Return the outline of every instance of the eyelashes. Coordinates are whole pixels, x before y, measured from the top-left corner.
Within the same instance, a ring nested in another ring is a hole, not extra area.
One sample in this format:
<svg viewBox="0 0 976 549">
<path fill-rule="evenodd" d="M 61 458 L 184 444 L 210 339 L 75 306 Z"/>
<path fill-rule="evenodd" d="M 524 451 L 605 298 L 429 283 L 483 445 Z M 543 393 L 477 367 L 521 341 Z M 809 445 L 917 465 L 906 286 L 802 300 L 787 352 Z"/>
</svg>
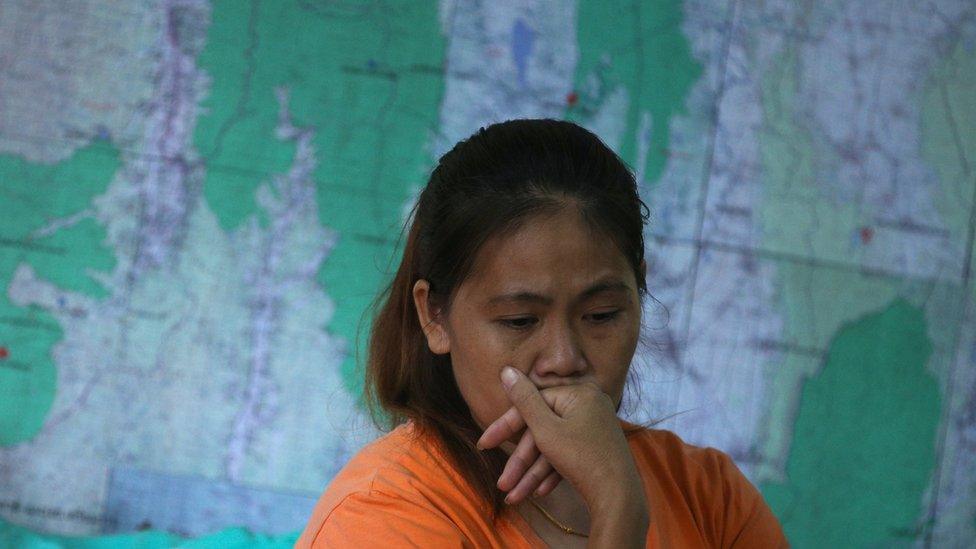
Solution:
<svg viewBox="0 0 976 549">
<path fill-rule="evenodd" d="M 518 317 L 499 319 L 498 322 L 504 326 L 515 331 L 526 331 L 538 323 L 538 318 L 531 316 Z M 620 310 L 614 310 L 597 313 L 593 313 L 583 316 L 589 323 L 597 325 L 604 324 L 611 322 L 619 316 Z"/>
<path fill-rule="evenodd" d="M 588 315 L 594 323 L 600 324 L 615 320 L 620 312 L 621 311 L 617 310 L 605 312 L 595 313 Z"/>
<path fill-rule="evenodd" d="M 533 317 L 520 317 L 516 318 L 500 319 L 498 322 L 504 326 L 517 331 L 523 331 L 529 328 L 538 321 Z"/>
</svg>

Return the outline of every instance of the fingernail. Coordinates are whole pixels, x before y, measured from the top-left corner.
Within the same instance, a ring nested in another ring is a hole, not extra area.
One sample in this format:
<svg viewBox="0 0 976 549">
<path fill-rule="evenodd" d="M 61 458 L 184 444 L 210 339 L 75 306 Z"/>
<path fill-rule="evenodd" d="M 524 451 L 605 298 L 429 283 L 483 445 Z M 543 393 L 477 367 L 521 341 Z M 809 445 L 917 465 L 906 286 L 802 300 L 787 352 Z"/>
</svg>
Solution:
<svg viewBox="0 0 976 549">
<path fill-rule="evenodd" d="M 506 389 L 510 388 L 518 379 L 518 374 L 513 368 L 506 366 L 501 373 L 501 377 L 503 384 Z"/>
<path fill-rule="evenodd" d="M 504 502 L 507 504 L 511 504 L 511 497 L 510 495 L 506 495 Z"/>
</svg>

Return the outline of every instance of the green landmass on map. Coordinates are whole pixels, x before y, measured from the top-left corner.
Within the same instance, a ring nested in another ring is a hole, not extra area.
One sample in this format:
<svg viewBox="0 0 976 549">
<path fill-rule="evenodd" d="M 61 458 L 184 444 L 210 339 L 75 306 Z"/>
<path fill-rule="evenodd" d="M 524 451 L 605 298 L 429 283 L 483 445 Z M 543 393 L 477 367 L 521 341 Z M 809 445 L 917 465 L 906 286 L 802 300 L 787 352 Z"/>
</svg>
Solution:
<svg viewBox="0 0 976 549">
<path fill-rule="evenodd" d="M 764 483 L 760 488 L 793 545 L 807 547 L 878 547 L 910 542 L 918 536 L 916 520 L 921 511 L 922 496 L 935 465 L 935 443 L 942 400 L 937 381 L 925 367 L 932 351 L 923 310 L 898 298 L 883 309 L 843 326 L 831 343 L 823 370 L 804 384 L 788 463 L 786 483 Z"/>
<path fill-rule="evenodd" d="M 0 179 L 3 183 L 0 195 L 4 204 L 4 215 L 0 216 L 0 235 L 4 250 L 0 255 L 0 320 L 0 344 L 4 355 L 0 363 L 0 446 L 8 446 L 29 440 L 41 430 L 56 393 L 56 370 L 51 353 L 54 346 L 62 338 L 63 332 L 53 315 L 34 305 L 23 307 L 12 303 L 7 289 L 18 266 L 28 265 L 38 278 L 61 288 L 96 298 L 105 297 L 106 290 L 89 275 L 89 271 L 108 273 L 115 264 L 115 256 L 105 244 L 106 232 L 92 215 L 83 215 L 90 207 L 92 199 L 104 191 L 120 164 L 118 151 L 109 143 L 96 141 L 64 161 L 53 165 L 33 164 L 18 157 L 0 156 Z M 48 225 L 77 215 L 76 221 L 43 233 Z"/>
<path fill-rule="evenodd" d="M 690 46 L 682 31 L 682 6 L 680 2 L 636 2 L 625 5 L 599 0 L 582 0 L 578 6 L 577 33 L 579 56 L 574 77 L 577 99 L 567 110 L 565 118 L 581 123 L 598 108 L 618 86 L 624 86 L 630 99 L 626 110 L 624 135 L 617 152 L 634 170 L 645 169 L 645 180 L 653 187 L 663 172 L 669 153 L 671 120 L 675 115 L 686 112 L 686 100 L 692 86 L 702 74 L 702 67 L 692 56 Z M 651 147 L 643 166 L 638 166 L 637 134 L 643 111 L 651 115 Z M 596 93 L 590 94 L 587 81 L 593 76 L 600 84 Z"/>
<path fill-rule="evenodd" d="M 212 24 L 198 64 L 213 78 L 210 96 L 202 103 L 206 111 L 199 120 L 193 142 L 208 166 L 203 193 L 225 230 L 233 230 L 257 211 L 253 191 L 273 174 L 286 172 L 295 147 L 274 138 L 279 110 L 275 88 L 288 89 L 290 114 L 296 126 L 314 128 L 318 164 L 314 177 L 318 189 L 320 222 L 341 235 L 317 276 L 327 294 L 336 301 L 335 314 L 326 328 L 349 342 L 342 370 L 348 388 L 355 396 L 362 393 L 361 373 L 356 368 L 356 349 L 363 353 L 368 325 L 361 322 L 369 303 L 396 266 L 390 262 L 396 253 L 396 239 L 402 225 L 401 212 L 413 188 L 422 185 L 433 161 L 425 148 L 430 131 L 436 127 L 443 86 L 444 37 L 439 26 L 436 3 L 399 1 L 358 8 L 295 2 L 246 2 L 219 0 L 213 4 Z"/>
</svg>

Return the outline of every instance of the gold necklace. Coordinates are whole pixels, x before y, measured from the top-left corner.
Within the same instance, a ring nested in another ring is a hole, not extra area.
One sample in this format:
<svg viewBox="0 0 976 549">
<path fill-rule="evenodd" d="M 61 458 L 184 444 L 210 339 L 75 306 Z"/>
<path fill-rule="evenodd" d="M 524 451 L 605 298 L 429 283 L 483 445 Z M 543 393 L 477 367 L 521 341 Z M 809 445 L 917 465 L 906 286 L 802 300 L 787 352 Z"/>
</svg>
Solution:
<svg viewBox="0 0 976 549">
<path fill-rule="evenodd" d="M 530 498 L 529 501 L 553 524 L 566 533 L 572 535 L 586 538 L 590 537 L 588 533 L 579 532 L 571 527 L 564 524 L 559 521 L 539 504 L 534 499 Z"/>
</svg>

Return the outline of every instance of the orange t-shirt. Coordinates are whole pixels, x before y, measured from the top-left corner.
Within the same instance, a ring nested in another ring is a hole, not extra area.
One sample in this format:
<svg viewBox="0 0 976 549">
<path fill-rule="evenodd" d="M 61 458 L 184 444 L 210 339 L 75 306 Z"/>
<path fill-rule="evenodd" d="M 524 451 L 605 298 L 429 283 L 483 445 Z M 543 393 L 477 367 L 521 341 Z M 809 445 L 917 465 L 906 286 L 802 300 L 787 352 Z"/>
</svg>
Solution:
<svg viewBox="0 0 976 549">
<path fill-rule="evenodd" d="M 493 524 L 485 503 L 439 450 L 436 442 L 408 422 L 366 446 L 338 473 L 319 500 L 304 531 L 297 541 L 295 548 L 376 547 L 468 547 L 485 548 L 546 547 L 529 525 L 512 507 L 505 510 Z M 626 436 L 641 476 L 651 516 L 646 547 L 693 548 L 703 547 L 778 548 L 789 546 L 778 522 L 756 488 L 748 481 L 728 455 L 716 449 L 691 446 L 668 430 L 642 429 Z"/>
</svg>

